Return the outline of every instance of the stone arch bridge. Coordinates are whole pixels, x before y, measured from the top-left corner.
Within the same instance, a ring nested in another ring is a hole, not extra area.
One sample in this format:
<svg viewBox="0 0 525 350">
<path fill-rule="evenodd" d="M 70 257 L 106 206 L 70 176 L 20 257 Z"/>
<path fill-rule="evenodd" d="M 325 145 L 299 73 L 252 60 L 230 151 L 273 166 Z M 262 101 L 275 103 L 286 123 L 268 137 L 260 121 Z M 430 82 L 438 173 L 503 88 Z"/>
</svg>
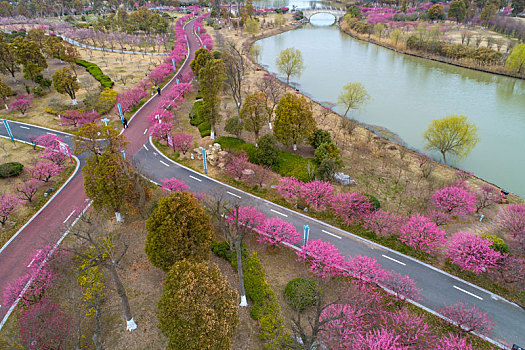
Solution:
<svg viewBox="0 0 525 350">
<path fill-rule="evenodd" d="M 329 7 L 321 7 L 319 8 L 310 8 L 301 10 L 303 13 L 304 18 L 309 21 L 312 16 L 321 13 L 326 13 L 330 14 L 334 16 L 337 22 L 345 15 L 345 11 L 342 10 L 337 8 Z"/>
</svg>

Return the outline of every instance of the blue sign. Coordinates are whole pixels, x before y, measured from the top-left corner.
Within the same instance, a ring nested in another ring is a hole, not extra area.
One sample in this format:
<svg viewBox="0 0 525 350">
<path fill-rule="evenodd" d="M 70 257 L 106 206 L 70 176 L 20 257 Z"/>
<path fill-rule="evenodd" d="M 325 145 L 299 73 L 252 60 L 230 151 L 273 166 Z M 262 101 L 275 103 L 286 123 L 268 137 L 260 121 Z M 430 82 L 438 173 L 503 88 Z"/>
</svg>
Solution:
<svg viewBox="0 0 525 350">
<path fill-rule="evenodd" d="M 124 160 L 126 159 L 125 150 L 121 150 L 121 153 Z"/>
<path fill-rule="evenodd" d="M 306 245 L 307 240 L 308 242 L 309 234 L 309 225 L 303 225 L 303 245 Z"/>
<path fill-rule="evenodd" d="M 121 104 L 119 103 L 117 104 L 121 120 L 123 123 L 123 114 L 121 106 Z"/>
<path fill-rule="evenodd" d="M 203 156 L 204 172 L 206 174 L 207 174 L 207 170 L 206 157 L 206 149 L 203 148 L 202 150 Z"/>
<path fill-rule="evenodd" d="M 185 39 L 187 39 L 187 35 L 186 34 L 184 35 Z"/>
<path fill-rule="evenodd" d="M 204 46 L 204 49 L 206 49 L 206 44 L 202 45 Z"/>
<path fill-rule="evenodd" d="M 7 119 L 3 119 L 3 122 L 7 132 L 10 137 L 12 141 L 13 143 L 14 141 L 14 140 L 12 132 Z"/>
<path fill-rule="evenodd" d="M 172 58 L 172 62 L 174 70 L 175 74 L 176 72 L 176 65 L 175 60 L 176 59 Z"/>
<path fill-rule="evenodd" d="M 179 84 L 179 80 L 180 79 L 176 78 L 176 84 Z"/>
</svg>

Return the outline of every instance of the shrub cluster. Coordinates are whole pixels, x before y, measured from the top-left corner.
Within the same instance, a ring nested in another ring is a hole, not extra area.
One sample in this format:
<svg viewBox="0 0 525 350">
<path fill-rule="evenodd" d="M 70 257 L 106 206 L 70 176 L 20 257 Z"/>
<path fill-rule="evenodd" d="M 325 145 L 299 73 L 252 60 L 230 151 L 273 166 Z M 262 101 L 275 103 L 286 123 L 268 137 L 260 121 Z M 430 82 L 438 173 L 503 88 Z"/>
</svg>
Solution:
<svg viewBox="0 0 525 350">
<path fill-rule="evenodd" d="M 284 291 L 284 295 L 286 300 L 294 310 L 303 311 L 309 307 L 315 304 L 319 287 L 316 282 L 310 279 L 306 278 L 299 277 L 291 280 L 286 286 Z"/>
<path fill-rule="evenodd" d="M 0 178 L 4 178 L 13 177 L 19 176 L 22 173 L 24 165 L 18 162 L 8 162 L 6 163 L 0 164 Z"/>
<path fill-rule="evenodd" d="M 203 101 L 196 101 L 190 114 L 190 124 L 197 127 L 202 137 L 210 136 L 211 132 L 211 126 L 209 122 L 205 120 L 202 111 L 202 107 Z"/>
<path fill-rule="evenodd" d="M 81 59 L 77 59 L 76 64 L 81 66 L 85 68 L 97 81 L 99 81 L 103 88 L 111 88 L 114 84 L 114 83 L 108 76 L 104 74 L 100 68 L 95 64 Z"/>
</svg>

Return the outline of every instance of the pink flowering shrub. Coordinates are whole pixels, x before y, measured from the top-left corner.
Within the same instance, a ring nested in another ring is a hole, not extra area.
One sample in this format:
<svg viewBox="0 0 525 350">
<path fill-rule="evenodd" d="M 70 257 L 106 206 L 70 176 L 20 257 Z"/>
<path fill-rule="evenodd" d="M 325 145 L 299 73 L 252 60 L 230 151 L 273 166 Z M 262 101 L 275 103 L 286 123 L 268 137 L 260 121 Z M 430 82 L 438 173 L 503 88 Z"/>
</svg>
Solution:
<svg viewBox="0 0 525 350">
<path fill-rule="evenodd" d="M 337 216 L 347 225 L 357 224 L 372 212 L 372 205 L 368 199 L 362 194 L 354 192 L 355 193 L 339 193 L 334 195 L 330 207 L 333 213 Z"/>
<path fill-rule="evenodd" d="M 525 204 L 511 204 L 502 208 L 498 216 L 498 222 L 499 226 L 503 232 L 510 235 L 515 238 L 525 240 Z"/>
<path fill-rule="evenodd" d="M 10 109 L 20 111 L 23 116 L 24 116 L 28 109 L 32 107 L 31 101 L 28 99 L 22 98 L 18 98 L 18 97 L 10 103 L 9 106 Z"/>
<path fill-rule="evenodd" d="M 369 328 L 368 318 L 366 312 L 355 305 L 349 304 L 332 304 L 323 310 L 320 318 L 321 322 L 326 322 L 326 326 L 322 328 L 319 336 L 323 343 L 330 349 L 354 349 L 356 345 L 356 340 L 357 336 L 365 333 Z"/>
<path fill-rule="evenodd" d="M 161 182 L 161 188 L 167 190 L 171 192 L 176 191 L 185 191 L 189 190 L 190 187 L 188 185 L 187 186 L 183 180 L 179 180 L 173 177 L 171 178 L 164 178 Z"/>
<path fill-rule="evenodd" d="M 457 303 L 443 307 L 439 312 L 444 316 L 452 320 L 461 329 L 466 332 L 476 332 L 484 334 L 491 330 L 495 323 L 483 312 L 474 306 L 468 306 L 459 301 Z"/>
<path fill-rule="evenodd" d="M 162 123 L 154 123 L 154 124 L 150 126 L 149 133 L 153 138 L 167 142 L 168 138 L 172 133 L 173 126 L 172 123 L 164 122 Z"/>
<path fill-rule="evenodd" d="M 279 183 L 276 188 L 278 193 L 284 198 L 288 201 L 295 202 L 301 197 L 302 182 L 293 177 L 284 177 L 279 179 Z"/>
<path fill-rule="evenodd" d="M 134 88 L 125 91 L 117 96 L 117 103 L 121 103 L 122 112 L 125 113 L 131 110 L 133 107 L 138 105 L 142 99 L 148 96 L 147 92 L 141 88 Z"/>
<path fill-rule="evenodd" d="M 302 237 L 293 224 L 282 220 L 278 218 L 273 217 L 265 220 L 261 225 L 257 227 L 257 231 L 259 234 L 256 241 L 267 244 L 271 246 L 277 246 L 284 242 L 292 244 L 296 243 L 300 241 Z"/>
<path fill-rule="evenodd" d="M 391 290 L 398 299 L 402 301 L 409 299 L 416 301 L 421 300 L 421 289 L 416 287 L 416 282 L 406 275 L 403 275 L 394 271 L 387 271 L 382 281 L 382 285 Z"/>
<path fill-rule="evenodd" d="M 188 134 L 182 133 L 173 136 L 173 148 L 175 151 L 182 152 L 184 155 L 190 150 L 193 145 L 193 136 Z"/>
<path fill-rule="evenodd" d="M 418 250 L 431 254 L 439 247 L 443 245 L 446 241 L 445 237 L 446 232 L 440 229 L 429 219 L 419 214 L 414 214 L 400 230 L 400 240 L 406 244 Z"/>
<path fill-rule="evenodd" d="M 56 176 L 61 173 L 62 167 L 55 163 L 45 162 L 37 162 L 34 166 L 30 171 L 31 177 L 40 181 L 48 182 L 51 177 Z"/>
<path fill-rule="evenodd" d="M 406 309 L 401 309 L 383 313 L 382 317 L 382 324 L 386 325 L 391 330 L 395 332 L 395 334 L 399 336 L 398 341 L 404 346 L 409 347 L 415 345 L 417 349 L 430 349 L 437 342 L 430 326 L 423 315 L 418 315 L 411 312 Z"/>
<path fill-rule="evenodd" d="M 171 123 L 171 122 L 173 118 L 173 113 L 167 110 L 158 108 L 154 110 L 154 111 L 147 115 L 147 119 L 150 124 L 165 123 Z"/>
<path fill-rule="evenodd" d="M 436 191 L 432 197 L 435 207 L 453 216 L 462 217 L 468 215 L 476 210 L 476 196 L 471 193 L 467 189 L 458 186 L 449 186 Z"/>
<path fill-rule="evenodd" d="M 238 155 L 228 154 L 227 158 L 226 156 L 225 172 L 234 178 L 240 180 L 243 176 L 243 171 L 249 168 L 248 158 L 245 154 Z"/>
<path fill-rule="evenodd" d="M 457 334 L 450 333 L 449 335 L 442 338 L 437 341 L 436 345 L 435 350 L 473 350 L 473 347 L 467 342 L 467 338 Z"/>
<path fill-rule="evenodd" d="M 174 72 L 172 64 L 165 63 L 154 68 L 150 73 L 148 77 L 149 77 L 150 81 L 154 83 L 155 85 L 159 85 L 165 81 L 167 77 L 171 75 Z"/>
<path fill-rule="evenodd" d="M 8 218 L 16 209 L 19 204 L 19 199 L 16 197 L 10 194 L 3 194 L 5 195 L 0 195 L 0 224 L 3 226 L 7 222 Z"/>
<path fill-rule="evenodd" d="M 322 278 L 343 274 L 342 268 L 345 266 L 345 261 L 344 257 L 335 246 L 331 243 L 320 240 L 307 241 L 302 250 L 297 252 L 298 257 L 298 261 L 303 261 L 308 263 L 312 272 Z"/>
<path fill-rule="evenodd" d="M 314 181 L 303 183 L 300 188 L 300 195 L 307 205 L 313 209 L 317 211 L 323 210 L 329 207 L 333 194 L 334 188 L 329 182 L 317 180 Z"/>
<path fill-rule="evenodd" d="M 364 227 L 371 231 L 375 232 L 379 236 L 386 236 L 386 237 L 398 234 L 401 227 L 404 223 L 405 219 L 393 213 L 380 209 L 370 213 L 370 215 L 365 216 L 363 220 L 364 222 Z"/>
<path fill-rule="evenodd" d="M 374 258 L 358 255 L 345 262 L 344 266 L 346 270 L 348 275 L 359 280 L 361 282 L 372 283 L 376 283 L 384 279 L 386 273 Z"/>
<path fill-rule="evenodd" d="M 15 191 L 19 193 L 19 198 L 22 200 L 26 200 L 27 202 L 31 202 L 34 196 L 38 190 L 39 186 L 38 180 L 34 179 L 30 179 L 16 186 L 15 187 Z"/>
<path fill-rule="evenodd" d="M 250 206 L 245 206 L 237 208 L 239 210 L 233 210 L 231 214 L 225 217 L 226 222 L 232 227 L 241 230 L 248 230 L 252 231 L 257 229 L 257 227 L 261 226 L 266 218 L 266 216 L 260 212 L 254 207 Z"/>
<path fill-rule="evenodd" d="M 470 271 L 479 274 L 497 266 L 499 261 L 504 256 L 498 251 L 491 249 L 492 241 L 466 232 L 458 232 L 452 236 L 448 243 L 447 256 L 453 264 L 458 265 L 462 271 Z"/>
</svg>

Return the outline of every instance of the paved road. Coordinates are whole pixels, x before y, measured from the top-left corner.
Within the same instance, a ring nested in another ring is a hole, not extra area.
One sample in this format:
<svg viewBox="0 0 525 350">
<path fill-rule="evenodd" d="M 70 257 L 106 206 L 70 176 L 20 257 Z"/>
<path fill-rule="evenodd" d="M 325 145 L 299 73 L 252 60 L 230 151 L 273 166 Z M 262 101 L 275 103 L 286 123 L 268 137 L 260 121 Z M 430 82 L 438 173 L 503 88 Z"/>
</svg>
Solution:
<svg viewBox="0 0 525 350">
<path fill-rule="evenodd" d="M 83 209 L 89 201 L 84 192 L 82 172 L 78 171 L 70 181 L 44 209 L 14 237 L 0 249 L 0 291 L 3 291 L 8 284 L 25 274 L 33 251 L 42 247 L 49 243 L 56 243 L 65 231 L 67 227 Z M 144 131 L 148 126 L 147 115 L 153 111 L 159 99 L 157 95 L 152 98 L 130 118 L 129 127 L 123 131 L 129 143 L 126 153 L 128 157 L 132 157 L 148 140 L 148 134 Z M 48 133 L 58 134 L 72 149 L 73 145 L 72 136 L 58 131 L 10 121 L 11 130 L 16 139 L 28 142 L 31 135 L 38 136 Z M 194 33 L 194 20 L 186 24 L 184 28 L 188 34 L 190 55 L 178 72 L 182 75 L 190 71 L 189 64 L 194 57 L 194 53 L 201 45 L 200 39 Z M 10 305 L 0 305 L 0 329 L 5 321 Z M 168 89 L 177 82 L 173 78 L 162 90 Z M 0 125 L 0 135 L 7 136 L 5 128 Z M 80 166 L 84 165 L 84 157 L 80 155 Z"/>
<path fill-rule="evenodd" d="M 238 190 L 174 163 L 161 155 L 147 139 L 148 123 L 145 116 L 155 108 L 157 96 L 150 101 L 130 120 L 130 126 L 124 133 L 130 142 L 127 153 L 150 179 L 157 182 L 164 178 L 174 177 L 184 180 L 194 192 L 220 193 L 244 205 L 249 204 L 255 206 L 266 215 L 278 217 L 291 222 L 301 231 L 304 224 L 310 225 L 310 239 L 321 239 L 332 242 L 347 255 L 366 255 L 375 257 L 384 268 L 407 274 L 417 282 L 417 286 L 422 289 L 423 299 L 420 304 L 430 310 L 437 310 L 446 303 L 451 304 L 461 300 L 468 304 L 474 304 L 482 310 L 487 312 L 497 323 L 489 336 L 501 343 L 525 345 L 525 311 L 491 293 L 413 259 L 308 217 L 300 213 L 279 206 Z M 47 242 L 55 242 L 64 230 L 64 223 L 72 220 L 71 211 L 75 208 L 81 208 L 86 202 L 82 182 L 82 177 L 79 172 L 64 189 L 57 200 L 52 201 L 48 207 L 0 254 L 0 291 L 8 283 L 25 271 L 31 251 L 42 246 Z M 11 122 L 15 137 L 26 140 L 30 134 L 37 135 L 47 132 L 57 132 L 19 123 Z M 199 42 L 192 32 L 193 24 L 191 21 L 186 27 L 190 41 L 189 46 L 192 53 L 199 47 Z M 0 318 L 5 315 L 6 306 L 1 306 L 0 311 Z M 71 142 L 69 135 L 63 135 L 66 142 Z M 0 134 L 5 135 L 5 131 L 0 127 Z M 184 73 L 188 68 L 186 64 L 182 69 Z M 188 62 L 192 59 L 191 54 Z"/>
</svg>

